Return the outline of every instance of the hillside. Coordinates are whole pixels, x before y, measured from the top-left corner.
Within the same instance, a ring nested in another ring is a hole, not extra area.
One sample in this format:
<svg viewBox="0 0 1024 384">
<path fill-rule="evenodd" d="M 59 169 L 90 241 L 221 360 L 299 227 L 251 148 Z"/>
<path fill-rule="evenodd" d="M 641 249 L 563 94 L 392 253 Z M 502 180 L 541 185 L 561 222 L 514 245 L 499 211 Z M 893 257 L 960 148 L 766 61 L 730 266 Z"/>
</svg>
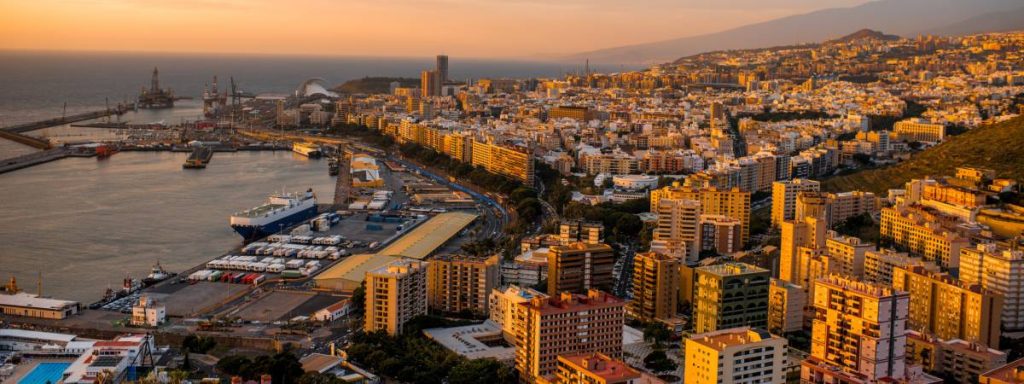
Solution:
<svg viewBox="0 0 1024 384">
<path fill-rule="evenodd" d="M 822 187 L 829 191 L 863 190 L 882 193 L 891 188 L 899 188 L 909 179 L 930 176 L 934 177 L 954 174 L 956 167 L 965 166 L 988 168 L 995 170 L 998 177 L 1024 180 L 1024 117 L 1018 117 L 1011 120 L 991 125 L 982 126 L 950 139 L 939 145 L 921 152 L 909 160 L 889 167 L 862 171 L 848 175 L 823 180 Z"/>
<path fill-rule="evenodd" d="M 836 39 L 853 31 L 868 28 L 906 37 L 914 37 L 921 33 L 934 33 L 964 30 L 966 26 L 987 31 L 990 27 L 987 18 L 1007 12 L 1012 13 L 1021 8 L 1020 0 L 878 0 L 847 8 L 831 8 L 738 27 L 719 32 L 579 53 L 561 58 L 570 61 L 589 59 L 592 64 L 648 64 L 669 62 L 681 57 L 709 51 L 758 48 L 774 46 L 782 46 Z M 998 30 L 1005 30 L 1002 22 L 992 27 Z M 1013 24 L 1012 17 L 1005 22 Z"/>
<path fill-rule="evenodd" d="M 879 31 L 868 29 L 865 28 L 837 39 L 826 41 L 825 44 L 834 44 L 847 43 L 860 40 L 874 40 L 887 41 L 898 40 L 900 36 L 892 35 L 888 35 Z"/>
<path fill-rule="evenodd" d="M 356 94 L 357 93 L 372 94 L 389 93 L 391 82 L 398 81 L 402 87 L 419 87 L 420 79 L 410 78 L 380 77 L 365 77 L 360 79 L 350 80 L 334 88 L 334 90 L 340 93 Z"/>
</svg>

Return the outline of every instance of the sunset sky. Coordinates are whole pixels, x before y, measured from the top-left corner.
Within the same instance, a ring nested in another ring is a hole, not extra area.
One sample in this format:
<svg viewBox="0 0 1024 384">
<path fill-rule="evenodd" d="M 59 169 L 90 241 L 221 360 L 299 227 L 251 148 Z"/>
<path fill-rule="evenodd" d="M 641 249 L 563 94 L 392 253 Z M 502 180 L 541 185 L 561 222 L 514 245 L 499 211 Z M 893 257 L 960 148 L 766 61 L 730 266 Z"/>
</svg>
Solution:
<svg viewBox="0 0 1024 384">
<path fill-rule="evenodd" d="M 858 5 L 867 0 L 277 0 L 0 0 L 0 50 L 87 50 L 296 54 L 365 56 L 423 56 L 440 52 L 463 57 L 516 57 L 526 59 L 551 57 L 596 49 L 696 35 L 818 9 Z"/>
</svg>

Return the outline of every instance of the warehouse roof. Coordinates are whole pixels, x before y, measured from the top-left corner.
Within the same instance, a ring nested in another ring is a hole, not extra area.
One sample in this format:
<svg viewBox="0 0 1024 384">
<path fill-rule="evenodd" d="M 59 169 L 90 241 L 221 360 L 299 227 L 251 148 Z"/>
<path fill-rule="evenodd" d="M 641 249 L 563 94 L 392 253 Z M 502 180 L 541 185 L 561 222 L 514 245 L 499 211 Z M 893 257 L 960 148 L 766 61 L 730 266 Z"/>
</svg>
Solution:
<svg viewBox="0 0 1024 384">
<path fill-rule="evenodd" d="M 348 258 L 318 275 L 315 279 L 316 281 L 335 279 L 343 279 L 355 282 L 360 282 L 364 280 L 367 272 L 374 269 L 381 267 L 399 259 L 398 257 L 386 256 L 374 254 L 358 254 Z"/>
<path fill-rule="evenodd" d="M 399 256 L 422 260 L 428 256 L 476 219 L 477 215 L 464 212 L 450 212 L 437 215 L 419 226 L 379 252 L 380 255 Z"/>
</svg>

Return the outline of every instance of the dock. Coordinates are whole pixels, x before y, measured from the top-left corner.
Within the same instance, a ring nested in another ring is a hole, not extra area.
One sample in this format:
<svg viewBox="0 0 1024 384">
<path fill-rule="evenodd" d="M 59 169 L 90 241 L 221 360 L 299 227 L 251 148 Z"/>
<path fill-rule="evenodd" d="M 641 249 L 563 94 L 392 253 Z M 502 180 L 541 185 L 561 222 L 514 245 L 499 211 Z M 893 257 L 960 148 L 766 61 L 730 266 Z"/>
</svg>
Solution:
<svg viewBox="0 0 1024 384">
<path fill-rule="evenodd" d="M 83 150 L 77 148 L 59 147 L 8 159 L 0 160 L 0 174 L 9 172 L 69 157 L 90 157 L 95 156 L 95 152 Z"/>
<path fill-rule="evenodd" d="M 19 133 L 6 131 L 7 130 L 0 130 L 0 138 L 9 140 L 39 149 L 47 150 L 51 148 L 51 143 L 48 141 L 40 139 Z"/>
<path fill-rule="evenodd" d="M 120 115 L 135 107 L 133 103 L 126 105 L 120 105 L 115 108 L 109 108 L 101 110 L 81 113 L 68 116 L 64 116 L 33 122 L 14 125 L 2 128 L 0 130 L 13 133 L 22 133 L 45 128 L 82 121 L 100 118 L 113 115 Z"/>
</svg>

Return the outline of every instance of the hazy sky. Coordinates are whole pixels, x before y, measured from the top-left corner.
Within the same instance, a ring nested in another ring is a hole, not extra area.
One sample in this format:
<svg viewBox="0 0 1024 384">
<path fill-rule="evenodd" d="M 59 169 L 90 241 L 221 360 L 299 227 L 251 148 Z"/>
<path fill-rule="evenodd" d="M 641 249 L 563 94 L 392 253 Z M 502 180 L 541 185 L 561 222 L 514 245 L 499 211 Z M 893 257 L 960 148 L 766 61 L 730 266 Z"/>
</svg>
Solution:
<svg viewBox="0 0 1024 384">
<path fill-rule="evenodd" d="M 0 0 L 0 49 L 263 53 L 376 56 L 423 56 L 441 52 L 462 57 L 518 57 L 526 59 L 569 54 L 589 50 L 695 35 L 823 8 L 854 6 L 868 0 L 62 0 Z"/>
</svg>

